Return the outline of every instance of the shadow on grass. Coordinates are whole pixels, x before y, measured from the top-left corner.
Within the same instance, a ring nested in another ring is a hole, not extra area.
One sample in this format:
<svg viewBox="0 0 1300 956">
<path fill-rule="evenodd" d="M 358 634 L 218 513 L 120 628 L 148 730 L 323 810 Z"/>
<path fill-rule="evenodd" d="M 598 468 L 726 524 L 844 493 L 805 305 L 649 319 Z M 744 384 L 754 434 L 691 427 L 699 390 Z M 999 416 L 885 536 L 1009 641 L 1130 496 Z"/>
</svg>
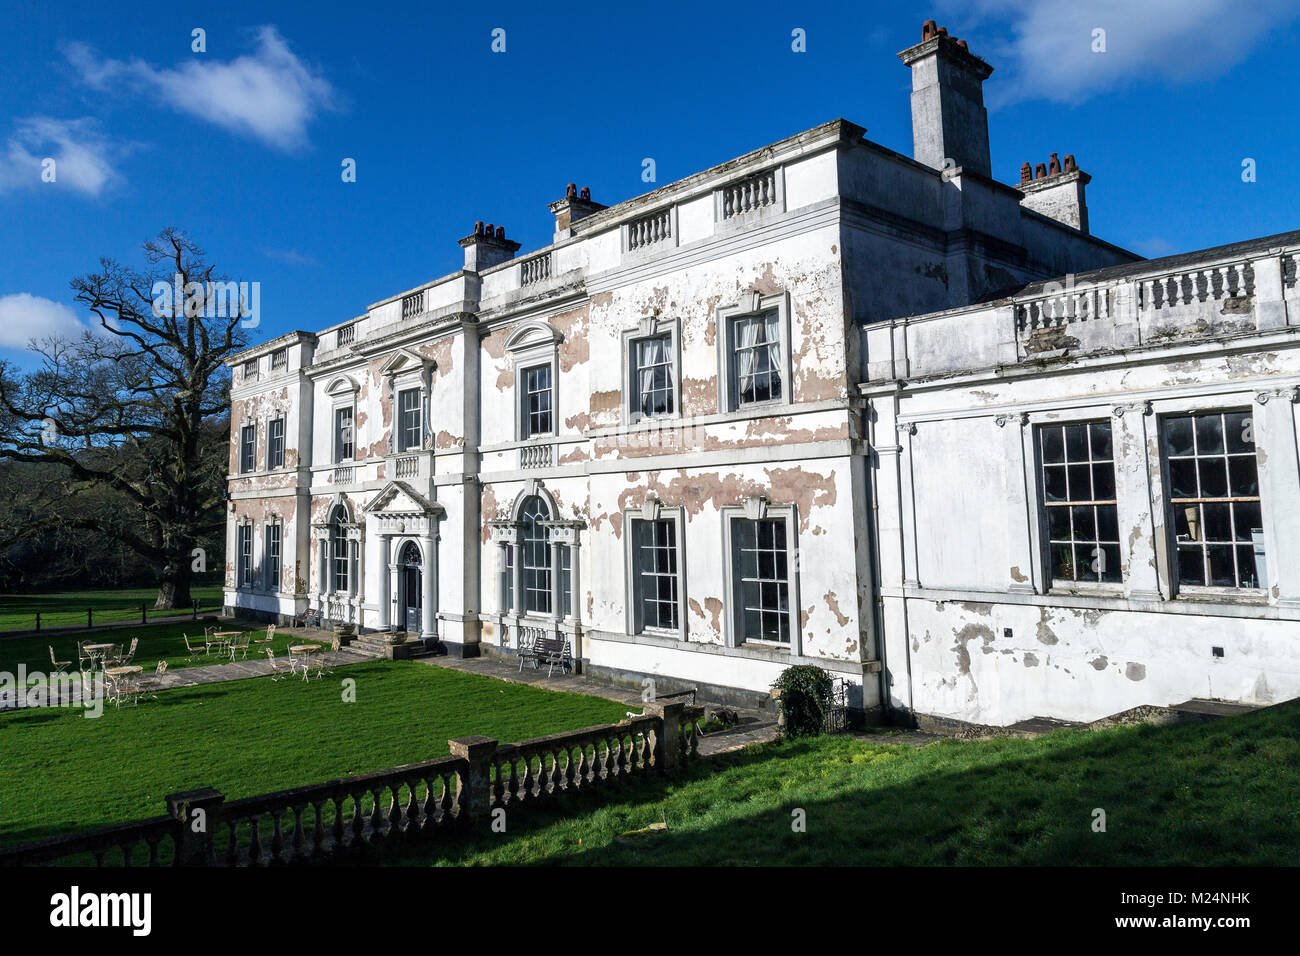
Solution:
<svg viewBox="0 0 1300 956">
<path fill-rule="evenodd" d="M 921 748 L 862 738 L 822 738 L 754 748 L 696 766 L 675 779 L 653 778 L 560 798 L 551 808 L 508 814 L 508 834 L 479 833 L 443 846 L 431 845 L 374 855 L 368 861 L 412 866 L 443 863 L 625 865 L 1295 865 L 1300 862 L 1300 701 L 1253 714 L 1180 727 L 1130 727 L 1098 732 L 1064 731 L 1033 740 L 946 741 Z M 664 820 L 668 830 L 624 835 Z M 793 832 L 796 810 L 803 810 L 806 832 Z M 1094 831 L 1097 809 L 1105 811 L 1105 832 Z"/>
</svg>

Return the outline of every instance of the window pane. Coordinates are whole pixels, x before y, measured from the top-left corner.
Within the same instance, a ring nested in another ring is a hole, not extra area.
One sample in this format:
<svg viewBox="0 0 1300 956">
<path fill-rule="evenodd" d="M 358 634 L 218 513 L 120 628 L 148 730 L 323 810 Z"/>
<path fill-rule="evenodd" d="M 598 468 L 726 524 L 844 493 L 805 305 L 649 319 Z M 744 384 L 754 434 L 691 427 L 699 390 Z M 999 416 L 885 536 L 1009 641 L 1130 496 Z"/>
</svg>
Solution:
<svg viewBox="0 0 1300 956">
<path fill-rule="evenodd" d="M 1200 458 L 1198 462 L 1198 471 L 1200 482 L 1200 497 L 1221 497 L 1227 494 L 1227 477 L 1225 460 L 1221 458 Z"/>
<path fill-rule="evenodd" d="M 1196 449 L 1198 455 L 1222 453 L 1224 449 L 1221 417 L 1217 414 L 1213 415 L 1198 416 L 1195 421 Z"/>
<path fill-rule="evenodd" d="M 1067 462 L 1088 461 L 1087 436 L 1087 425 L 1070 425 L 1065 427 L 1065 441 Z"/>
<path fill-rule="evenodd" d="M 1113 505 L 1103 505 L 1096 508 L 1098 527 L 1098 538 L 1100 541 L 1119 542 L 1117 515 L 1117 507 Z"/>
<path fill-rule="evenodd" d="M 1093 489 L 1095 500 L 1113 500 L 1115 496 L 1114 465 L 1110 462 L 1104 462 L 1092 466 Z"/>
<path fill-rule="evenodd" d="M 1193 432 L 1192 419 L 1188 417 L 1168 418 L 1165 423 L 1165 430 L 1166 444 L 1170 455 L 1193 455 Z"/>
<path fill-rule="evenodd" d="M 1087 464 L 1078 465 L 1072 464 L 1067 466 L 1069 501 L 1085 501 L 1092 500 L 1090 475 L 1091 469 Z"/>
<path fill-rule="evenodd" d="M 1091 542 L 1096 540 L 1096 534 L 1094 509 L 1090 506 L 1076 506 L 1071 508 L 1075 541 Z"/>
<path fill-rule="evenodd" d="M 1240 502 L 1232 505 L 1235 524 L 1235 536 L 1237 540 L 1252 541 L 1252 532 L 1262 530 L 1261 504 L 1257 502 Z"/>
<path fill-rule="evenodd" d="M 1252 454 L 1228 458 L 1229 484 L 1229 494 L 1233 497 L 1253 497 L 1259 494 L 1257 475 L 1257 462 L 1255 456 Z"/>
<path fill-rule="evenodd" d="M 1049 528 L 1049 536 L 1051 540 L 1062 541 L 1069 541 L 1071 537 L 1069 509 L 1065 507 L 1054 507 L 1047 509 Z"/>
<path fill-rule="evenodd" d="M 1179 569 L 1179 579 L 1181 583 L 1200 585 L 1205 583 L 1202 552 L 1200 547 L 1194 546 L 1180 545 L 1178 549 Z"/>
<path fill-rule="evenodd" d="M 1109 422 L 1096 422 L 1089 425 L 1089 430 L 1091 445 L 1092 460 L 1108 460 L 1112 458 L 1111 427 Z"/>
<path fill-rule="evenodd" d="M 1040 433 L 1041 438 L 1042 458 L 1044 464 L 1064 463 L 1064 442 L 1062 429 L 1057 426 L 1043 426 Z"/>
<path fill-rule="evenodd" d="M 1227 451 L 1231 453 L 1254 452 L 1255 448 L 1253 437 L 1253 426 L 1251 414 L 1247 412 L 1234 412 L 1225 414 L 1225 436 Z"/>
<path fill-rule="evenodd" d="M 1057 466 L 1044 466 L 1044 489 L 1046 500 L 1051 501 L 1064 501 L 1068 499 L 1066 483 L 1066 468 L 1062 465 Z"/>
<path fill-rule="evenodd" d="M 1169 462 L 1171 489 L 1171 495 L 1175 498 L 1197 498 L 1196 469 L 1194 459 L 1174 459 Z"/>
</svg>

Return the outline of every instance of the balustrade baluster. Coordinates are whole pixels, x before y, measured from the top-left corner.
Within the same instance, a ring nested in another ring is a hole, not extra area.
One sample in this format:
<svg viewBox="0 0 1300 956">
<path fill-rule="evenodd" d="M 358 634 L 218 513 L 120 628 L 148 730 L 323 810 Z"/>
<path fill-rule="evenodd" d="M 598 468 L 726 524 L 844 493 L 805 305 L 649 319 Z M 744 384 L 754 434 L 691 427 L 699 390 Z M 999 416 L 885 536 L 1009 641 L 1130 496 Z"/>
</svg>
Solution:
<svg viewBox="0 0 1300 956">
<path fill-rule="evenodd" d="M 305 802 L 299 802 L 291 805 L 291 809 L 294 815 L 294 823 L 291 838 L 292 858 L 297 859 L 304 855 L 306 840 L 302 819 L 302 815 L 306 806 Z"/>
<path fill-rule="evenodd" d="M 284 858 L 284 843 L 282 831 L 282 811 L 274 811 L 272 814 L 273 826 L 271 845 L 271 862 L 283 862 Z"/>
<path fill-rule="evenodd" d="M 263 859 L 260 829 L 260 814 L 251 814 L 248 819 L 251 828 L 248 855 L 250 865 L 259 865 Z"/>
</svg>

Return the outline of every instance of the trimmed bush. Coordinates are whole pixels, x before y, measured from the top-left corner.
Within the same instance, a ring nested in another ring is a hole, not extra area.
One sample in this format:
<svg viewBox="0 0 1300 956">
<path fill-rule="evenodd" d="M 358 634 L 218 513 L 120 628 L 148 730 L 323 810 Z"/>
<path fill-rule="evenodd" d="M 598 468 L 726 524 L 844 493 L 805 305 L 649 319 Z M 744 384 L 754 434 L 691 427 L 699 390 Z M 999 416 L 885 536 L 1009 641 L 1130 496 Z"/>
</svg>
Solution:
<svg viewBox="0 0 1300 956">
<path fill-rule="evenodd" d="M 825 730 L 827 718 L 833 706 L 833 686 L 831 676 L 823 669 L 813 665 L 796 665 L 785 669 L 773 684 L 773 688 L 780 691 L 779 705 L 784 716 L 783 736 L 787 738 L 820 736 Z"/>
</svg>

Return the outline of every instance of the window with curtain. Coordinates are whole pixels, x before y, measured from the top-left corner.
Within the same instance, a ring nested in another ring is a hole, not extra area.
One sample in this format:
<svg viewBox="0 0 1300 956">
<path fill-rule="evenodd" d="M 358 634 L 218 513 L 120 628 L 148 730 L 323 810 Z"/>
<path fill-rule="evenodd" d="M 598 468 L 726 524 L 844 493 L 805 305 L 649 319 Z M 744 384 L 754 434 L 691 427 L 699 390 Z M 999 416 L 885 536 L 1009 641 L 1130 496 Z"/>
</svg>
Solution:
<svg viewBox="0 0 1300 956">
<path fill-rule="evenodd" d="M 632 345 L 633 357 L 633 378 L 637 392 L 635 410 L 643 417 L 672 414 L 674 410 L 674 385 L 670 335 L 635 340 Z"/>
<path fill-rule="evenodd" d="M 759 315 L 739 317 L 733 320 L 732 332 L 733 370 L 737 406 L 778 400 L 782 398 L 783 379 L 778 311 L 773 310 Z"/>
<path fill-rule="evenodd" d="M 636 578 L 634 583 L 639 619 L 642 628 L 677 630 L 679 626 L 679 577 L 677 527 L 674 519 L 633 520 Z"/>
<path fill-rule="evenodd" d="M 330 522 L 330 556 L 333 590 L 339 592 L 349 592 L 349 545 L 346 532 L 346 512 L 341 507 L 335 509 Z"/>
<path fill-rule="evenodd" d="M 540 496 L 533 495 L 524 502 L 520 512 L 520 545 L 522 553 L 523 596 L 525 601 L 524 611 L 548 614 L 552 611 L 552 584 L 549 547 L 546 530 L 539 522 L 551 519 L 549 509 Z"/>
<path fill-rule="evenodd" d="M 421 444 L 421 396 L 419 388 L 413 388 L 399 391 L 399 451 L 419 448 Z"/>
</svg>

